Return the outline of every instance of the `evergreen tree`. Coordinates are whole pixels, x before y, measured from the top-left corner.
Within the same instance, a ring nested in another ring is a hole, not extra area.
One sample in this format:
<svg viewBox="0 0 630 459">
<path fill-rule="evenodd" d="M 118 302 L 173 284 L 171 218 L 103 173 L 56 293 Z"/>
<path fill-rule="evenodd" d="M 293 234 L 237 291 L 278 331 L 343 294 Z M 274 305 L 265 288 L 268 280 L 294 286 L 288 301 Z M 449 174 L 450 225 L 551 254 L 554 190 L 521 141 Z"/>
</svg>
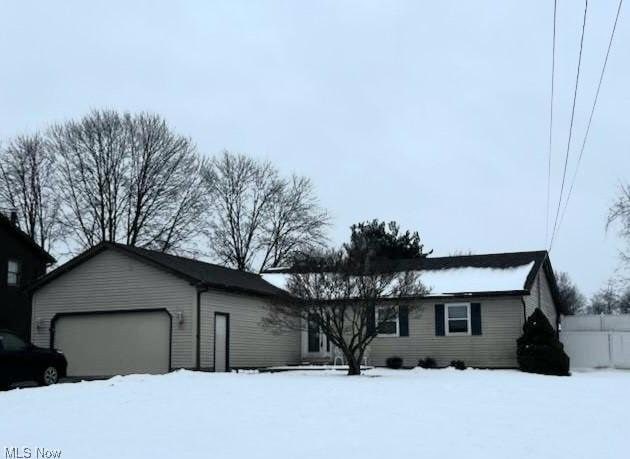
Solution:
<svg viewBox="0 0 630 459">
<path fill-rule="evenodd" d="M 356 259 L 374 261 L 381 261 L 421 258 L 425 257 L 433 251 L 425 252 L 418 232 L 407 231 L 401 234 L 399 225 L 393 221 L 387 223 L 376 220 L 358 223 L 351 226 L 351 241 L 343 246 L 350 259 Z"/>
<path fill-rule="evenodd" d="M 583 294 L 579 291 L 577 287 L 571 280 L 566 272 L 559 272 L 557 275 L 557 283 L 561 309 L 565 315 L 584 314 L 586 307 L 586 300 Z"/>
<path fill-rule="evenodd" d="M 564 351 L 563 345 L 559 340 L 555 331 L 544 314 L 541 309 L 537 308 L 526 321 L 523 327 L 523 334 L 517 341 L 517 358 L 520 370 L 527 372 L 550 375 L 566 376 L 570 375 L 569 370 L 569 358 Z"/>
</svg>

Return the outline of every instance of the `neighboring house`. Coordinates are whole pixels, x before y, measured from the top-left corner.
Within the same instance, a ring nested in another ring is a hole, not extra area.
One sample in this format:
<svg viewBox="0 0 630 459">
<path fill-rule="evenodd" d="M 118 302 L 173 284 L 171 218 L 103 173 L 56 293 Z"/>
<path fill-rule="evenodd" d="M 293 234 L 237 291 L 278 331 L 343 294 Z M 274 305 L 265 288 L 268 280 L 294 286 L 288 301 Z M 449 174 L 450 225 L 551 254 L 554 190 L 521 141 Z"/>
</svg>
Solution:
<svg viewBox="0 0 630 459">
<path fill-rule="evenodd" d="M 224 371 L 234 368 L 249 368 L 300 363 L 300 332 L 275 334 L 260 328 L 260 321 L 266 313 L 265 304 L 281 291 L 257 275 L 194 260 L 114 243 L 101 243 L 43 277 L 33 287 L 33 316 L 32 341 L 37 345 L 61 349 L 67 357 L 69 376 L 103 376 L 134 373 L 162 373 L 179 368 Z"/>
<path fill-rule="evenodd" d="M 221 371 L 232 369 L 296 364 L 305 361 L 334 361 L 335 349 L 314 327 L 278 334 L 262 328 L 261 320 L 267 313 L 267 305 L 278 297 L 290 270 L 275 270 L 262 276 L 189 259 L 113 243 L 101 243 L 48 274 L 33 286 L 33 318 L 32 339 L 35 344 L 60 348 L 67 356 L 70 376 L 102 376 L 143 372 L 160 373 L 179 368 Z M 419 358 L 434 357 L 441 366 L 455 359 L 477 367 L 516 367 L 516 343 L 526 317 L 538 306 L 542 309 L 556 328 L 559 315 L 555 277 L 546 251 L 431 258 L 407 261 L 406 268 L 420 271 L 422 281 L 433 290 L 431 294 L 413 300 L 420 308 L 401 315 L 387 327 L 389 333 L 376 337 L 370 346 L 369 363 L 382 366 L 388 356 L 402 356 L 406 365 L 415 365 Z"/>
<path fill-rule="evenodd" d="M 29 294 L 25 287 L 39 277 L 45 274 L 47 265 L 54 263 L 55 259 L 38 245 L 24 232 L 18 227 L 16 215 L 13 211 L 8 217 L 0 212 L 0 329 L 8 329 L 28 340 L 31 326 L 31 303 Z"/>
<path fill-rule="evenodd" d="M 516 368 L 516 340 L 521 335 L 524 320 L 539 306 L 557 331 L 560 311 L 555 277 L 546 251 L 525 252 L 426 258 L 399 262 L 401 270 L 418 271 L 422 282 L 432 290 L 430 294 L 411 300 L 410 305 L 418 306 L 408 313 L 402 307 L 398 318 L 385 325 L 388 333 L 378 335 L 370 344 L 368 362 L 381 367 L 389 356 L 401 356 L 406 365 L 414 366 L 420 358 L 433 357 L 439 365 L 447 365 L 453 360 L 462 360 L 469 366 L 496 368 Z M 312 361 L 332 360 L 336 355 L 334 348 L 319 332 L 316 327 L 307 326 L 302 337 L 302 357 Z M 292 269 L 275 269 L 262 275 L 265 279 L 282 289 Z"/>
</svg>

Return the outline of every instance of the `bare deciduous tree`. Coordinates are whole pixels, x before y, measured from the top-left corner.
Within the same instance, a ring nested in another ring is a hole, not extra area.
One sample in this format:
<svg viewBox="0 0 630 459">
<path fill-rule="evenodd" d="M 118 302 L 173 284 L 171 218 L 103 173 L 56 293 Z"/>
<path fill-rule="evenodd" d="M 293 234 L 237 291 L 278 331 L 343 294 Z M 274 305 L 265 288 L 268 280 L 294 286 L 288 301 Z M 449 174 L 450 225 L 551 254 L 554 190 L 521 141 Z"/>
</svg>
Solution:
<svg viewBox="0 0 630 459">
<path fill-rule="evenodd" d="M 296 253 L 306 254 L 322 248 L 326 238 L 325 231 L 329 222 L 329 218 L 326 212 L 320 208 L 310 179 L 293 175 L 290 180 L 281 182 L 280 192 L 274 197 L 270 211 L 265 221 L 261 244 L 264 254 L 262 260 L 260 270 L 277 267 L 288 261 Z"/>
<path fill-rule="evenodd" d="M 81 247 L 90 247 L 102 241 L 123 242 L 130 245 L 154 248 L 163 251 L 178 251 L 187 246 L 202 229 L 206 195 L 201 177 L 203 163 L 190 140 L 172 132 L 164 120 L 157 115 L 145 114 L 132 115 L 128 113 L 120 114 L 114 111 L 94 111 L 78 121 L 72 121 L 52 127 L 49 132 L 50 145 L 59 157 L 61 189 L 64 197 L 63 222 Z"/>
<path fill-rule="evenodd" d="M 627 240 L 628 251 L 621 253 L 622 260 L 630 267 L 630 184 L 621 184 L 619 194 L 616 200 L 609 210 L 609 213 L 607 223 L 607 228 L 616 223 L 619 225 L 619 235 Z"/>
<path fill-rule="evenodd" d="M 397 271 L 394 264 L 375 264 L 355 261 L 342 251 L 333 251 L 315 258 L 315 262 L 307 262 L 290 275 L 287 286 L 290 295 L 270 303 L 268 314 L 263 320 L 263 326 L 272 330 L 302 329 L 316 327 L 342 352 L 348 365 L 348 375 L 358 375 L 366 349 L 378 333 L 391 333 L 390 327 L 393 320 L 417 310 L 420 306 L 413 298 L 428 292 L 417 273 L 412 271 Z"/>
<path fill-rule="evenodd" d="M 367 348 L 378 333 L 390 333 L 393 319 L 405 317 L 420 307 L 415 298 L 430 291 L 423 285 L 417 272 L 409 268 L 410 263 L 400 263 L 400 260 L 422 259 L 432 252 L 425 252 L 417 232 L 400 233 L 398 224 L 394 221 L 387 224 L 375 220 L 351 226 L 351 241 L 339 250 L 331 250 L 318 254 L 303 255 L 296 258 L 290 268 L 286 288 L 290 294 L 271 303 L 267 316 L 263 320 L 263 325 L 271 330 L 303 329 L 315 326 L 342 352 L 349 367 L 348 375 L 360 375 L 360 366 Z"/>
<path fill-rule="evenodd" d="M 5 149 L 0 150 L 0 207 L 14 209 L 17 213 L 19 226 L 45 250 L 50 251 L 55 242 L 63 235 L 59 223 L 60 198 L 57 192 L 58 188 L 55 159 L 48 148 L 44 139 L 40 134 L 19 136 L 9 142 Z"/>
<path fill-rule="evenodd" d="M 244 155 L 226 152 L 212 161 L 205 174 L 211 193 L 213 211 L 210 235 L 211 249 L 223 263 L 241 270 L 253 270 L 256 263 L 259 271 L 285 262 L 295 253 L 321 246 L 325 240 L 324 232 L 329 223 L 328 215 L 318 206 L 311 183 L 307 178 L 294 177 L 290 180 L 283 180 L 276 169 L 270 163 L 256 161 Z"/>
<path fill-rule="evenodd" d="M 129 143 L 122 118 L 118 113 L 111 111 L 94 111 L 78 121 L 72 121 L 53 126 L 49 131 L 50 146 L 59 158 L 61 191 L 64 201 L 62 220 L 65 226 L 82 248 L 91 247 L 102 241 L 118 241 L 126 201 L 125 190 L 125 161 L 128 155 Z"/>
<path fill-rule="evenodd" d="M 590 301 L 589 310 L 590 314 L 609 314 L 618 313 L 619 307 L 619 294 L 614 280 L 609 280 L 606 286 L 597 291 L 592 297 Z"/>
<path fill-rule="evenodd" d="M 133 117 L 126 116 L 125 121 L 130 139 L 129 167 L 126 194 L 127 198 L 125 223 L 126 229 L 126 243 L 133 246 L 137 245 L 156 248 L 162 251 L 177 251 L 182 249 L 181 244 L 188 243 L 203 231 L 207 201 L 207 191 L 201 175 L 205 162 L 200 158 L 190 140 L 172 132 L 165 121 L 156 115 L 140 114 Z"/>
</svg>

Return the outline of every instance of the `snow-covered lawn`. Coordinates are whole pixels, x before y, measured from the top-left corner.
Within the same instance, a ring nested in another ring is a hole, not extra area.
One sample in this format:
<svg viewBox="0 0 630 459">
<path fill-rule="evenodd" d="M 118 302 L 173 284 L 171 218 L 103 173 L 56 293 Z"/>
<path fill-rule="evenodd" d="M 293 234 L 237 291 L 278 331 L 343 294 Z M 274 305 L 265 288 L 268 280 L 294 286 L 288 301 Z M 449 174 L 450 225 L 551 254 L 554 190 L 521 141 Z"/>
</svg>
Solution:
<svg viewBox="0 0 630 459">
<path fill-rule="evenodd" d="M 182 371 L 162 376 L 135 375 L 107 380 L 0 392 L 0 457 L 5 457 L 5 447 L 62 449 L 62 458 L 286 458 L 295 459 L 318 458 L 515 458 L 630 458 L 627 439 L 630 416 L 630 371 L 599 371 L 577 373 L 568 378 L 538 376 L 511 371 L 468 370 L 392 370 L 374 369 L 359 377 L 347 377 L 336 371 L 263 374 L 217 374 Z"/>
</svg>

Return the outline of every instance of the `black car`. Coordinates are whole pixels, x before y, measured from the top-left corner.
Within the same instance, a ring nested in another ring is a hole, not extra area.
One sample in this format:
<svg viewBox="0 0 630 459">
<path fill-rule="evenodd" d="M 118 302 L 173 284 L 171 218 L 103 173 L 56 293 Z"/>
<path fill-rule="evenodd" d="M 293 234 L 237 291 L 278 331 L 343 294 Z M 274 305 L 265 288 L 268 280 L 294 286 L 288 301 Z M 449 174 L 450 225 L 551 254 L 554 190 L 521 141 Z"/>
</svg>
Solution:
<svg viewBox="0 0 630 459">
<path fill-rule="evenodd" d="M 59 351 L 37 347 L 24 341 L 10 331 L 0 330 L 0 390 L 8 388 L 11 383 L 25 381 L 35 381 L 42 385 L 51 385 L 57 383 L 59 379 L 66 376 L 67 362 L 63 354 Z"/>
</svg>

